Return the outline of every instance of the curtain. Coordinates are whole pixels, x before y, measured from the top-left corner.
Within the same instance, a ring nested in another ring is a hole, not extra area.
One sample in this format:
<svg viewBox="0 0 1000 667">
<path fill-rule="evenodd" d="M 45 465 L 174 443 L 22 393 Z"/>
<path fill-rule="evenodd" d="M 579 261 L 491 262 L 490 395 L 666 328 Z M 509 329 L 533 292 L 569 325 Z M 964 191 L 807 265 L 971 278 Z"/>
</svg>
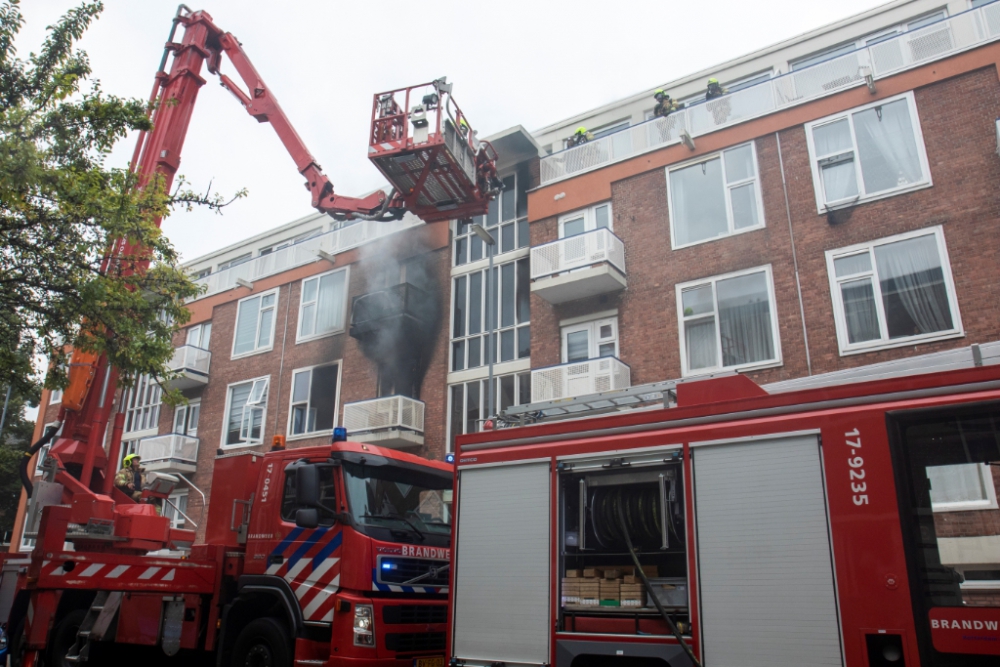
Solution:
<svg viewBox="0 0 1000 667">
<path fill-rule="evenodd" d="M 875 255 L 890 339 L 951 329 L 953 325 L 935 235 L 929 235 L 875 247 Z"/>
<path fill-rule="evenodd" d="M 849 342 L 853 344 L 881 338 L 873 286 L 869 277 L 861 280 L 847 282 L 840 284 Z"/>
<path fill-rule="evenodd" d="M 718 365 L 716 355 L 717 348 L 715 330 L 715 317 L 685 323 L 685 341 L 689 370 L 695 370 L 705 368 L 712 368 Z"/>
<path fill-rule="evenodd" d="M 834 202 L 854 197 L 858 195 L 857 181 L 855 171 L 854 160 L 850 159 L 832 164 L 821 168 L 824 192 L 826 202 Z"/>
<path fill-rule="evenodd" d="M 344 285 L 345 272 L 339 271 L 320 278 L 317 300 L 316 333 L 322 333 L 342 328 L 343 322 L 345 290 Z"/>
<path fill-rule="evenodd" d="M 759 273 L 720 281 L 717 285 L 720 339 L 724 367 L 773 359 L 774 355 L 769 298 L 765 274 Z"/>
<path fill-rule="evenodd" d="M 922 175 L 907 100 L 904 99 L 860 112 L 853 116 L 863 180 L 866 192 L 870 194 L 917 182 Z"/>
<path fill-rule="evenodd" d="M 927 477 L 931 484 L 931 499 L 933 504 L 982 501 L 987 499 L 979 463 L 968 463 L 955 465 L 931 466 L 926 468 Z"/>
</svg>

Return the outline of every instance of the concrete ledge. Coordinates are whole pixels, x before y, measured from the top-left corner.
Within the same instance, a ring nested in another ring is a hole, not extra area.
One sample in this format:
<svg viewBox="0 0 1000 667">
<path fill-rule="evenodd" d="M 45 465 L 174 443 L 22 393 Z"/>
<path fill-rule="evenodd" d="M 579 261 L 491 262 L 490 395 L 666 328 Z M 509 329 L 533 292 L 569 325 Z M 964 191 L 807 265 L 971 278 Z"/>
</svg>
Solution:
<svg viewBox="0 0 1000 667">
<path fill-rule="evenodd" d="M 360 433 L 348 433 L 348 440 L 362 442 L 392 449 L 402 449 L 422 446 L 424 442 L 424 435 L 407 430 L 393 428 L 379 431 Z"/>
<path fill-rule="evenodd" d="M 552 304 L 559 304 L 593 296 L 621 291 L 627 287 L 626 276 L 607 261 L 597 265 L 539 278 L 532 282 L 531 291 Z"/>
</svg>

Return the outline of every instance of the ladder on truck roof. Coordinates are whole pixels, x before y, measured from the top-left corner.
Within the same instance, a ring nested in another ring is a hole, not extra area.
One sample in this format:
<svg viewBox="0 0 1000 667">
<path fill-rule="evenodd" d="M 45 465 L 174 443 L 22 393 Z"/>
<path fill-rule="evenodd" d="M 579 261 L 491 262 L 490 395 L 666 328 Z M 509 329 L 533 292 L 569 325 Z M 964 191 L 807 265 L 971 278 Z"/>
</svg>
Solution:
<svg viewBox="0 0 1000 667">
<path fill-rule="evenodd" d="M 594 416 L 598 414 L 626 410 L 668 408 L 676 405 L 676 387 L 680 384 L 737 375 L 734 370 L 646 384 L 624 389 L 511 406 L 501 413 L 498 420 L 503 426 L 521 426 L 542 421 Z M 762 385 L 770 395 L 795 391 L 969 368 L 1000 364 L 1000 341 L 987 343 L 884 362 Z"/>
</svg>

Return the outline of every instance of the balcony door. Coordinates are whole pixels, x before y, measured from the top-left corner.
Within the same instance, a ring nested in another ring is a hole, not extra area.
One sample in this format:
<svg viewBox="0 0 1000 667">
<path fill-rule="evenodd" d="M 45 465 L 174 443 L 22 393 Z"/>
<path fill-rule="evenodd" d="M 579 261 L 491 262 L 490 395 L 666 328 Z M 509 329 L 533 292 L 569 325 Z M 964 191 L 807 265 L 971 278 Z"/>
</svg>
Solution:
<svg viewBox="0 0 1000 667">
<path fill-rule="evenodd" d="M 184 435 L 191 437 L 197 437 L 198 422 L 200 413 L 200 402 L 191 402 L 187 405 L 178 406 L 175 410 L 173 432 L 177 434 Z"/>
<path fill-rule="evenodd" d="M 563 363 L 577 362 L 600 357 L 618 357 L 618 341 L 617 318 L 606 318 L 562 327 L 562 359 Z"/>
<path fill-rule="evenodd" d="M 211 321 L 190 327 L 187 331 L 187 345 L 207 350 L 209 349 L 211 330 L 212 326 Z"/>
</svg>

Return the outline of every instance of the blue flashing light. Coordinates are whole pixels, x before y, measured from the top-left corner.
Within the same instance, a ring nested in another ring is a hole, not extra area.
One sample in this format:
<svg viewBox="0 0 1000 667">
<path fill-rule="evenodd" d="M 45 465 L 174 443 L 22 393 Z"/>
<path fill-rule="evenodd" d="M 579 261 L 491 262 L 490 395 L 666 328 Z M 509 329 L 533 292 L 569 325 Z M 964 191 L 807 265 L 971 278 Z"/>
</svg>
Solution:
<svg viewBox="0 0 1000 667">
<path fill-rule="evenodd" d="M 333 442 L 347 441 L 347 431 L 346 427 L 338 426 L 333 429 L 332 443 Z"/>
<path fill-rule="evenodd" d="M 384 570 L 388 570 L 392 569 L 392 563 L 388 562 L 383 562 L 382 565 L 382 569 Z"/>
<path fill-rule="evenodd" d="M 450 464 L 454 464 L 455 460 L 455 454 L 451 452 L 450 452 L 445 455 L 445 462 Z"/>
</svg>

